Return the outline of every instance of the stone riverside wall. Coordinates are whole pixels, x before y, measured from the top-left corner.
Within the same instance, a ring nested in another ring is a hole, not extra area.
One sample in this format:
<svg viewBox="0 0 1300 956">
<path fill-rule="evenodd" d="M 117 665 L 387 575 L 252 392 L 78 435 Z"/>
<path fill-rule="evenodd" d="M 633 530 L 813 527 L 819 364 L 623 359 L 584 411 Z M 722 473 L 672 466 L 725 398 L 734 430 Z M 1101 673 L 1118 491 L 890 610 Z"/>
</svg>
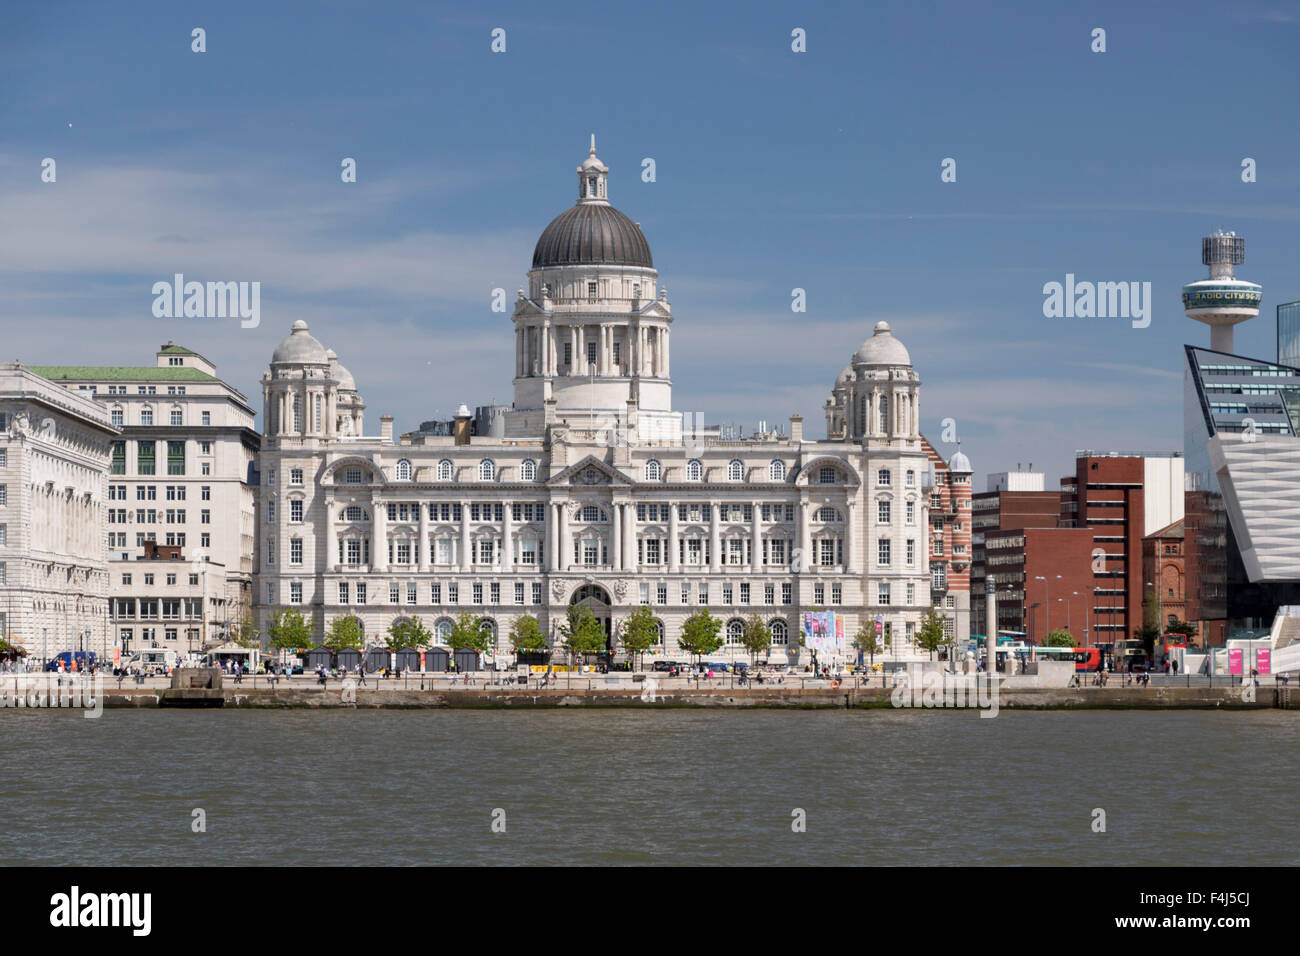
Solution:
<svg viewBox="0 0 1300 956">
<path fill-rule="evenodd" d="M 246 689 L 227 686 L 223 690 L 225 708 L 368 708 L 411 709 L 434 708 L 493 709 L 568 707 L 626 707 L 631 708 L 738 707 L 816 709 L 893 707 L 890 689 L 766 688 L 675 690 L 657 694 L 654 702 L 644 700 L 638 690 L 497 689 L 431 690 L 356 690 L 354 702 L 344 700 L 341 688 Z M 999 709 L 1237 709 L 1300 708 L 1300 688 L 1294 696 L 1285 688 L 1260 686 L 1253 702 L 1244 701 L 1239 687 L 1186 687 L 1039 689 L 1002 690 L 998 699 Z M 104 708 L 158 707 L 160 695 L 158 690 L 105 688 Z"/>
</svg>

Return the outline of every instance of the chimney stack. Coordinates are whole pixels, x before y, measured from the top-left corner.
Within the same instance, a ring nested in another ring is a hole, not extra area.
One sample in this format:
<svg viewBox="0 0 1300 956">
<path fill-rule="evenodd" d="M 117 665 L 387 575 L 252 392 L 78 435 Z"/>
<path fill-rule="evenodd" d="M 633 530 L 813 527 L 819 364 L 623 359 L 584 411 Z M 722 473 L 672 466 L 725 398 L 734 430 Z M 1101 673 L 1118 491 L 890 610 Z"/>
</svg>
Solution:
<svg viewBox="0 0 1300 956">
<path fill-rule="evenodd" d="M 790 416 L 790 439 L 792 443 L 797 444 L 802 442 L 803 438 L 803 416 L 797 413 Z"/>
<path fill-rule="evenodd" d="M 393 424 L 394 420 L 393 416 L 389 414 L 381 415 L 381 438 L 384 443 L 392 443 L 393 439 Z"/>
<path fill-rule="evenodd" d="M 462 404 L 458 408 L 454 419 L 453 432 L 455 445 L 470 445 L 471 430 L 470 426 L 471 416 L 466 405 Z"/>
</svg>

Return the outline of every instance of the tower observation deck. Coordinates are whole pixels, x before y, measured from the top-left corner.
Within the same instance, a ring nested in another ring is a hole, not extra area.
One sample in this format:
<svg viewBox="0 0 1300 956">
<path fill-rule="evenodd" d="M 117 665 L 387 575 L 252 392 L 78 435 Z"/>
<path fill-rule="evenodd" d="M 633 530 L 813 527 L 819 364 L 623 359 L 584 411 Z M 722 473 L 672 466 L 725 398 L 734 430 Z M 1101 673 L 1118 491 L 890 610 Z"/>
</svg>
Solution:
<svg viewBox="0 0 1300 956">
<path fill-rule="evenodd" d="M 1233 355 L 1233 327 L 1258 315 L 1262 291 L 1261 286 L 1235 277 L 1232 268 L 1244 262 L 1245 238 L 1219 231 L 1202 239 L 1202 261 L 1209 269 L 1209 277 L 1183 286 L 1182 297 L 1186 315 L 1211 327 L 1211 350 Z"/>
</svg>

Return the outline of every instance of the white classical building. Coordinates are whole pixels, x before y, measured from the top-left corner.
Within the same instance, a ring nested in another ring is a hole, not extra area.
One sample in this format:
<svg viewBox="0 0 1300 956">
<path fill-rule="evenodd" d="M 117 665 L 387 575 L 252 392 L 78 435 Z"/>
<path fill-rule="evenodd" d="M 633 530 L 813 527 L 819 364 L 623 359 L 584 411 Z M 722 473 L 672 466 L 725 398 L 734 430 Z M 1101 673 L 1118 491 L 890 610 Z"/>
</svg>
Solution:
<svg viewBox="0 0 1300 956">
<path fill-rule="evenodd" d="M 230 627 L 251 611 L 254 528 L 252 466 L 258 443 L 253 410 L 241 392 L 217 377 L 214 365 L 196 352 L 170 342 L 158 349 L 153 366 L 42 366 L 33 371 L 97 403 L 120 435 L 112 444 L 107 467 L 107 536 L 111 593 L 111 635 L 127 652 L 156 645 L 184 653 L 225 641 Z"/>
<path fill-rule="evenodd" d="M 0 632 L 11 643 L 25 649 L 33 663 L 66 651 L 104 652 L 110 644 L 108 610 L 109 583 L 105 529 L 105 475 L 111 441 L 118 435 L 101 406 L 86 396 L 68 392 L 16 362 L 0 365 Z"/>
<path fill-rule="evenodd" d="M 842 613 L 847 637 L 879 619 L 899 660 L 918 656 L 910 640 L 930 602 L 928 500 L 922 485 L 930 463 L 919 432 L 919 380 L 906 349 L 881 321 L 837 381 L 828 410 L 829 440 L 806 440 L 800 415 L 791 416 L 788 434 L 769 430 L 740 440 L 688 425 L 672 407 L 669 352 L 672 312 L 640 227 L 608 204 L 607 168 L 596 156 L 579 166 L 579 201 L 544 230 L 514 312 L 516 367 L 513 405 L 476 434 L 467 408 L 447 427 L 394 436 L 391 416 L 383 416 L 378 434 L 364 432 L 364 405 L 352 376 L 300 320 L 276 348 L 263 381 L 264 426 L 260 452 L 255 595 L 262 629 L 280 607 L 300 607 L 320 637 L 335 617 L 357 616 L 369 645 L 383 646 L 392 621 L 419 615 L 444 642 L 454 616 L 469 610 L 508 648 L 508 627 L 519 615 L 534 615 L 553 639 L 570 603 L 584 603 L 602 620 L 615 652 L 619 625 L 638 605 L 648 604 L 661 625 L 660 655 L 681 661 L 676 639 L 687 616 L 704 606 L 723 621 L 724 657 L 738 656 L 742 620 L 756 613 L 771 626 L 773 662 L 797 651 L 802 611 Z"/>
</svg>

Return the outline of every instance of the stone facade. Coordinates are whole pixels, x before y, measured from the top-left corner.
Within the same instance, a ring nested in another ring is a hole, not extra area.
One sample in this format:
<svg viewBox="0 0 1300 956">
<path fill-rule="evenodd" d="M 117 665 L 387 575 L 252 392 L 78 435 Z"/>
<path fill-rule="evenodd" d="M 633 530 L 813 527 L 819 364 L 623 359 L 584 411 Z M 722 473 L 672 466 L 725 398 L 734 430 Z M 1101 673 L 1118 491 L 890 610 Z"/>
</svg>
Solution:
<svg viewBox="0 0 1300 956">
<path fill-rule="evenodd" d="M 87 650 L 102 653 L 109 647 L 105 480 L 110 444 L 117 435 L 102 407 L 87 397 L 60 388 L 16 362 L 0 366 L 0 621 L 0 631 L 11 642 L 24 648 L 33 663 L 65 651 Z"/>
<path fill-rule="evenodd" d="M 802 417 L 792 415 L 788 430 L 732 439 L 689 425 L 672 409 L 668 354 L 671 313 L 646 249 L 619 252 L 640 235 L 603 212 L 604 234 L 568 235 L 568 218 L 559 216 L 543 235 L 514 315 L 516 362 L 515 399 L 498 434 L 473 435 L 466 406 L 448 433 L 395 435 L 386 415 L 377 434 L 364 434 L 364 403 L 351 376 L 299 320 L 275 352 L 263 381 L 266 421 L 260 455 L 255 590 L 262 629 L 280 607 L 300 607 L 319 636 L 340 615 L 360 618 L 368 645 L 383 645 L 393 620 L 417 615 L 444 641 L 453 617 L 467 610 L 483 620 L 505 650 L 510 625 L 519 615 L 535 615 L 553 642 L 570 603 L 585 603 L 601 620 L 616 651 L 619 625 L 639 604 L 651 605 L 664 637 L 657 653 L 681 661 L 676 639 L 687 616 L 704 606 L 723 621 L 721 657 L 745 658 L 736 638 L 742 619 L 756 613 L 773 627 L 772 661 L 785 661 L 797 652 L 801 610 L 834 610 L 845 616 L 847 638 L 879 614 L 891 634 L 898 659 L 919 657 L 910 640 L 930 599 L 928 474 L 931 461 L 919 432 L 919 379 L 902 344 L 882 322 L 850 363 L 857 389 L 837 392 L 860 416 L 822 441 L 804 438 Z M 603 167 L 592 151 L 580 172 L 580 202 L 607 202 Z"/>
</svg>

